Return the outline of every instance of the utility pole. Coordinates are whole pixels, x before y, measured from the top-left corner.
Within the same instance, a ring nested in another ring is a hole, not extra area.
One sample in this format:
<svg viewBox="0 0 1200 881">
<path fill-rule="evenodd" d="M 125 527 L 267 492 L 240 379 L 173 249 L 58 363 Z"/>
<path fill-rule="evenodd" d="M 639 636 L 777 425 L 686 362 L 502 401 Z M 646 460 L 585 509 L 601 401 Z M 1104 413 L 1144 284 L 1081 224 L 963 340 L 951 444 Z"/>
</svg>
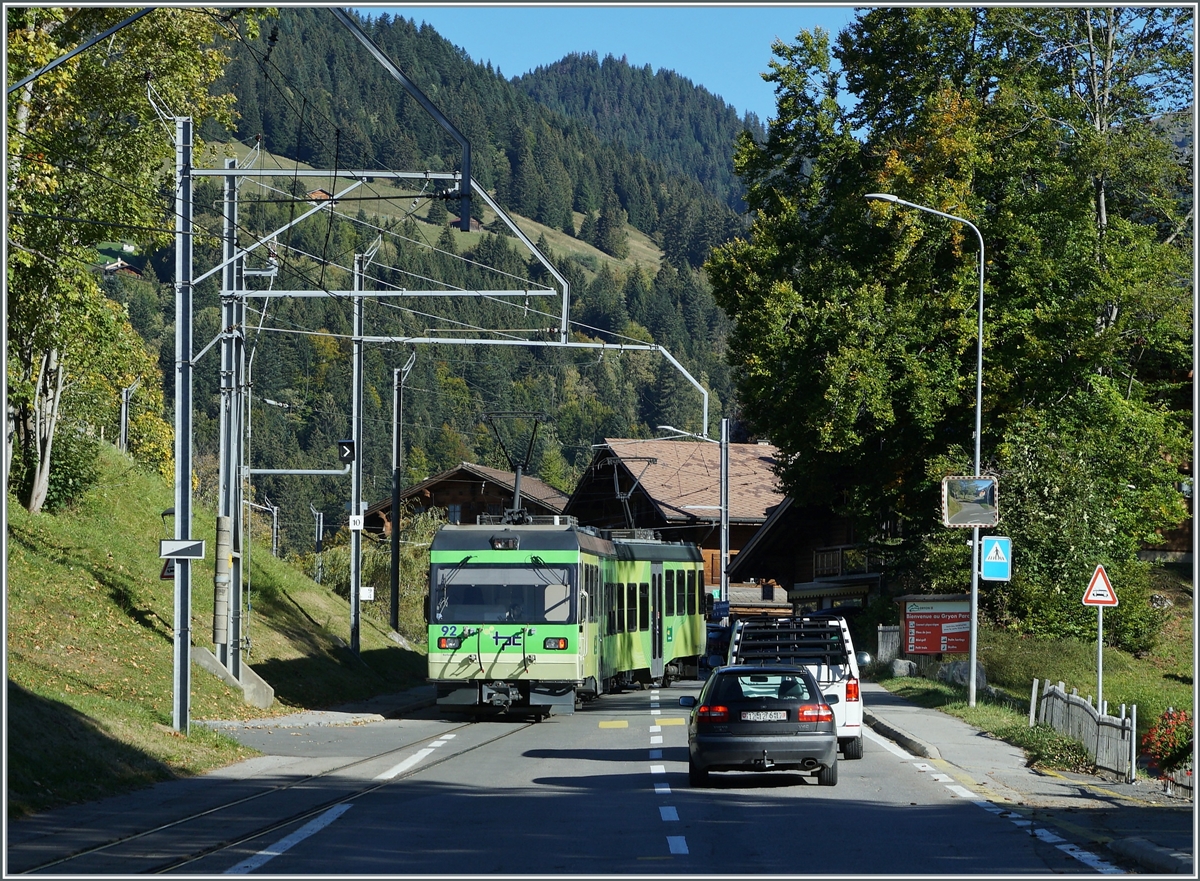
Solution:
<svg viewBox="0 0 1200 881">
<path fill-rule="evenodd" d="M 175 119 L 176 164 L 175 241 L 176 298 L 175 407 L 175 539 L 190 539 L 192 514 L 191 480 L 192 464 L 191 432 L 192 388 L 192 325 L 193 185 L 191 173 L 192 159 L 192 121 L 189 116 Z M 175 563 L 174 610 L 173 728 L 186 735 L 190 726 L 190 621 L 191 599 L 190 559 L 177 559 Z"/>
<path fill-rule="evenodd" d="M 310 510 L 313 514 L 315 518 L 315 540 L 314 551 L 316 559 L 316 576 L 314 580 L 319 584 L 322 582 L 322 559 L 321 555 L 323 550 L 323 512 L 318 511 L 310 502 Z"/>
<path fill-rule="evenodd" d="M 404 383 L 416 359 L 416 351 L 414 350 L 403 367 L 394 369 L 393 470 L 391 513 L 390 558 L 390 626 L 393 631 L 399 630 L 399 534 L 398 521 L 403 475 L 402 469 L 403 443 L 402 415 L 403 411 L 403 389 Z"/>
<path fill-rule="evenodd" d="M 350 515 L 351 519 L 350 574 L 350 648 L 357 655 L 360 650 L 361 527 L 361 464 L 362 458 L 361 427 L 362 379 L 363 357 L 362 285 L 365 268 L 363 254 L 354 254 L 353 283 L 352 400 L 352 420 L 351 431 L 355 451 L 354 460 L 351 464 L 351 486 Z"/>
<path fill-rule="evenodd" d="M 722 602 L 729 602 L 728 565 L 729 561 L 729 418 L 722 418 L 720 425 L 720 543 L 721 562 L 720 597 Z"/>
<path fill-rule="evenodd" d="M 129 444 L 129 436 L 130 406 L 132 395 L 139 386 L 141 381 L 140 377 L 129 386 L 121 390 L 120 430 L 118 447 L 121 452 L 128 452 Z"/>
<path fill-rule="evenodd" d="M 227 174 L 224 179 L 224 211 L 221 302 L 222 318 L 220 353 L 219 484 L 218 517 L 229 517 L 229 543 L 224 546 L 218 543 L 218 551 L 230 554 L 228 571 L 222 575 L 224 582 L 213 586 L 217 594 L 225 594 L 223 603 L 214 603 L 214 615 L 223 615 L 227 619 L 219 624 L 214 621 L 214 640 L 222 636 L 225 641 L 216 643 L 217 658 L 236 679 L 241 680 L 242 483 L 243 435 L 242 431 L 244 350 L 242 332 L 243 307 L 240 295 L 239 258 L 237 247 L 237 224 L 238 220 L 236 159 L 226 159 Z"/>
</svg>

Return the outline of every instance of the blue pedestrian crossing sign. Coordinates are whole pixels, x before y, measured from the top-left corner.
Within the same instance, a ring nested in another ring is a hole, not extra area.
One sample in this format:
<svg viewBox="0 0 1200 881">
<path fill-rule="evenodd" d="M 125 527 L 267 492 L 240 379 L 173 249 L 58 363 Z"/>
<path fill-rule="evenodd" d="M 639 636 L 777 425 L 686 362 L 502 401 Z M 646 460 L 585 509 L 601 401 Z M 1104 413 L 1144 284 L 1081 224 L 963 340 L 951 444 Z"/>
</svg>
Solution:
<svg viewBox="0 0 1200 881">
<path fill-rule="evenodd" d="M 1007 581 L 1011 580 L 1012 564 L 1012 544 L 1010 538 L 1001 536 L 986 536 L 981 539 L 982 561 L 980 578 L 984 580 L 999 581 Z"/>
</svg>

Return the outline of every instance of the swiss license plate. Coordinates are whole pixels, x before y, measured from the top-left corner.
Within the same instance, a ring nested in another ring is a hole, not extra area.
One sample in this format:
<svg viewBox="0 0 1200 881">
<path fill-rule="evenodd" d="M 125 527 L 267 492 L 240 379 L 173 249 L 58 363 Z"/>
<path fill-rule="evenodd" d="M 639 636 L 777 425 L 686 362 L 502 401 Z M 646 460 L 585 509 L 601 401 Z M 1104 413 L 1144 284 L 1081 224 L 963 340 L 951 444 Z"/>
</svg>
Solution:
<svg viewBox="0 0 1200 881">
<path fill-rule="evenodd" d="M 741 714 L 742 721 L 785 721 L 787 718 L 787 711 L 743 711 Z"/>
</svg>

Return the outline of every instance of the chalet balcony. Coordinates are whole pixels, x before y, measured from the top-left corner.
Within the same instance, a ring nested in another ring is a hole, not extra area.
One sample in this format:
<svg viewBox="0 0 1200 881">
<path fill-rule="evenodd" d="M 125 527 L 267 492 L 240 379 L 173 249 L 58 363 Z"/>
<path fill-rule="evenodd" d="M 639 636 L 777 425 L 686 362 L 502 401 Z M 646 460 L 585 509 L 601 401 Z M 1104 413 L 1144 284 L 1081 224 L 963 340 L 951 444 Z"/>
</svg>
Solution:
<svg viewBox="0 0 1200 881">
<path fill-rule="evenodd" d="M 830 579 L 881 571 L 880 559 L 876 556 L 870 555 L 865 547 L 854 545 L 842 545 L 814 549 L 813 580 Z"/>
</svg>

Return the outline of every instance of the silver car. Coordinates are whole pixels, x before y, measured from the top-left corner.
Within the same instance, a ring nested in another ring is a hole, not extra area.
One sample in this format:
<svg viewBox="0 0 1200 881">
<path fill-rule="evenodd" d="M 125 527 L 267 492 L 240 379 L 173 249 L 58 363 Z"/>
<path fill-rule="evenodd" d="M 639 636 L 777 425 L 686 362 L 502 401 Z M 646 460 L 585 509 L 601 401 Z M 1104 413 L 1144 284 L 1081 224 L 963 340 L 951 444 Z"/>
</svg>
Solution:
<svg viewBox="0 0 1200 881">
<path fill-rule="evenodd" d="M 811 673 L 802 667 L 736 665 L 715 669 L 697 697 L 680 697 L 680 706 L 691 708 L 688 731 L 690 784 L 697 787 L 707 785 L 709 771 L 743 770 L 748 771 L 790 770 L 815 775 L 819 785 L 832 786 L 837 784 L 838 746 L 834 715 Z"/>
</svg>

